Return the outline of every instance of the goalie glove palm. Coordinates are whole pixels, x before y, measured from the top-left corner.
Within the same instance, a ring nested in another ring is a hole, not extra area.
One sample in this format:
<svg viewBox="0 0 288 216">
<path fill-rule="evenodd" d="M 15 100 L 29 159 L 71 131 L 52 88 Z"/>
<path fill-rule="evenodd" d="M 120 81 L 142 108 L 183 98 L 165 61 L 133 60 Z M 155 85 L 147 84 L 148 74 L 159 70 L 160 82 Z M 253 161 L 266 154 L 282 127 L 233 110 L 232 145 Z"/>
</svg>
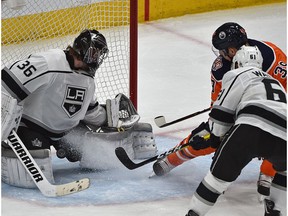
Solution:
<svg viewBox="0 0 288 216">
<path fill-rule="evenodd" d="M 130 128 L 134 125 L 139 121 L 140 117 L 131 101 L 125 95 L 120 93 L 115 98 L 111 100 L 109 98 L 106 102 L 107 114 L 108 123 L 108 127 L 113 127 L 126 129 Z"/>
</svg>

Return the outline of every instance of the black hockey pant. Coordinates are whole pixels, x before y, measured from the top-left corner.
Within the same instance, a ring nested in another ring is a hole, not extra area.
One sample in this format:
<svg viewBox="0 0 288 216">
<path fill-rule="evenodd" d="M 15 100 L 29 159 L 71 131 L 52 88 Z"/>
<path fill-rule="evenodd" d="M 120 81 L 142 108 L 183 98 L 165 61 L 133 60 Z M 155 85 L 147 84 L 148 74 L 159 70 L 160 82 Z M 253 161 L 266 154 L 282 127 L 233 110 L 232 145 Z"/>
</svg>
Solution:
<svg viewBox="0 0 288 216">
<path fill-rule="evenodd" d="M 240 124 L 233 127 L 226 138 L 222 142 L 215 154 L 212 164 L 210 168 L 212 174 L 216 177 L 227 182 L 235 181 L 240 174 L 242 170 L 253 158 L 257 157 L 261 157 L 268 160 L 272 163 L 275 170 L 281 172 L 286 171 L 287 167 L 286 165 L 287 161 L 286 159 L 287 155 L 287 142 L 284 140 L 260 129 L 260 128 L 249 125 L 244 124 Z"/>
</svg>

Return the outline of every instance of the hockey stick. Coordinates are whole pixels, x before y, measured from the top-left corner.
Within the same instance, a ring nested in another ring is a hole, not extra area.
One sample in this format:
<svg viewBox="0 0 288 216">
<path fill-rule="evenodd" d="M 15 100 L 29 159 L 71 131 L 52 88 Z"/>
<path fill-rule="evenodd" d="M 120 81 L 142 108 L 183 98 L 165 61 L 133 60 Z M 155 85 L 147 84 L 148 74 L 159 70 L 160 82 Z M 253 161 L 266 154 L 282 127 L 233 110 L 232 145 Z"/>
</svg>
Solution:
<svg viewBox="0 0 288 216">
<path fill-rule="evenodd" d="M 131 170 L 141 167 L 149 163 L 173 153 L 177 151 L 179 151 L 186 148 L 190 146 L 190 143 L 185 143 L 187 144 L 180 145 L 173 148 L 167 151 L 155 156 L 145 160 L 139 163 L 134 163 L 129 157 L 127 153 L 123 147 L 118 147 L 115 149 L 115 153 L 117 157 L 125 167 Z M 202 137 L 206 140 L 208 140 L 210 137 L 210 133 L 209 133 Z"/>
<path fill-rule="evenodd" d="M 166 127 L 173 124 L 177 123 L 190 118 L 198 115 L 208 111 L 210 110 L 210 108 L 206 108 L 206 109 L 191 114 L 175 120 L 167 123 L 164 116 L 158 116 L 154 118 L 155 124 L 160 128 Z"/>
<path fill-rule="evenodd" d="M 81 191 L 88 188 L 90 184 L 90 179 L 86 178 L 76 181 L 60 185 L 54 185 L 49 182 L 27 149 L 23 143 L 14 130 L 13 129 L 7 139 L 7 144 L 11 147 L 24 167 L 31 177 L 36 185 L 44 196 L 51 197 L 55 197 L 67 195 Z"/>
<path fill-rule="evenodd" d="M 129 157 L 127 153 L 124 148 L 120 147 L 118 147 L 115 149 L 115 153 L 117 157 L 121 162 L 124 166 L 131 170 L 138 168 L 156 160 L 166 156 L 170 154 L 183 149 L 189 146 L 189 143 L 185 144 L 184 144 L 171 149 L 170 150 L 163 153 L 150 158 L 139 163 L 134 163 Z"/>
</svg>

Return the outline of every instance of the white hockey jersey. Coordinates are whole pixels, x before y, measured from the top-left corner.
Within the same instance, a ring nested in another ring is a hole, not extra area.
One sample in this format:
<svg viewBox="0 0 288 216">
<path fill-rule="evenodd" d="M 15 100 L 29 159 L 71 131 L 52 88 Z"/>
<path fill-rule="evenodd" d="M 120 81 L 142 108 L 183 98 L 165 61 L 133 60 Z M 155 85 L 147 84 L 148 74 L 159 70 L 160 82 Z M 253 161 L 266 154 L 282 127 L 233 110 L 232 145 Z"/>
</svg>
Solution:
<svg viewBox="0 0 288 216">
<path fill-rule="evenodd" d="M 31 55 L 26 59 L 18 61 L 9 66 L 2 69 L 2 87 L 21 103 L 24 105 L 22 120 L 26 125 L 30 123 L 34 126 L 39 127 L 46 132 L 52 137 L 61 137 L 66 132 L 76 126 L 84 118 L 89 106 L 94 107 L 99 103 L 94 102 L 95 88 L 94 78 L 84 71 L 75 71 L 71 69 L 67 60 L 64 51 L 59 49 L 53 49 L 48 51 Z"/>
<path fill-rule="evenodd" d="M 217 136 L 223 136 L 233 125 L 242 124 L 252 125 L 272 134 L 285 140 L 287 139 L 287 116 L 286 93 L 284 89 L 279 82 L 268 74 L 257 68 L 251 67 L 243 67 L 227 72 L 224 76 L 222 82 L 222 89 L 210 112 L 209 124 L 212 133 Z"/>
</svg>

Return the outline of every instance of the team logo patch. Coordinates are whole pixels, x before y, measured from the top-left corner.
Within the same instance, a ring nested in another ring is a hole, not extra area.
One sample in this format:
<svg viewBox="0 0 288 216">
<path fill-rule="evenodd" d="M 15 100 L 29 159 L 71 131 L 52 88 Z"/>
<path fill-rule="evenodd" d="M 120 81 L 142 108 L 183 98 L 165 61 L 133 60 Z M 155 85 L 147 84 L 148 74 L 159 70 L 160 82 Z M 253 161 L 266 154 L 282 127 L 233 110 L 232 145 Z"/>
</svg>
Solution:
<svg viewBox="0 0 288 216">
<path fill-rule="evenodd" d="M 215 71 L 216 71 L 222 67 L 223 66 L 222 59 L 221 58 L 223 57 L 217 57 L 217 58 L 214 62 L 212 66 L 212 70 Z"/>
<path fill-rule="evenodd" d="M 226 38 L 226 33 L 223 31 L 222 30 L 219 34 L 219 38 L 222 40 Z"/>
<path fill-rule="evenodd" d="M 31 141 L 33 146 L 38 147 L 42 147 L 42 140 L 41 142 L 38 138 L 34 138 L 36 139 Z"/>
<path fill-rule="evenodd" d="M 71 86 L 67 86 L 65 98 L 63 102 L 62 107 L 69 117 L 72 117 L 78 113 L 81 109 L 84 101 L 86 90 L 87 89 Z"/>
</svg>

